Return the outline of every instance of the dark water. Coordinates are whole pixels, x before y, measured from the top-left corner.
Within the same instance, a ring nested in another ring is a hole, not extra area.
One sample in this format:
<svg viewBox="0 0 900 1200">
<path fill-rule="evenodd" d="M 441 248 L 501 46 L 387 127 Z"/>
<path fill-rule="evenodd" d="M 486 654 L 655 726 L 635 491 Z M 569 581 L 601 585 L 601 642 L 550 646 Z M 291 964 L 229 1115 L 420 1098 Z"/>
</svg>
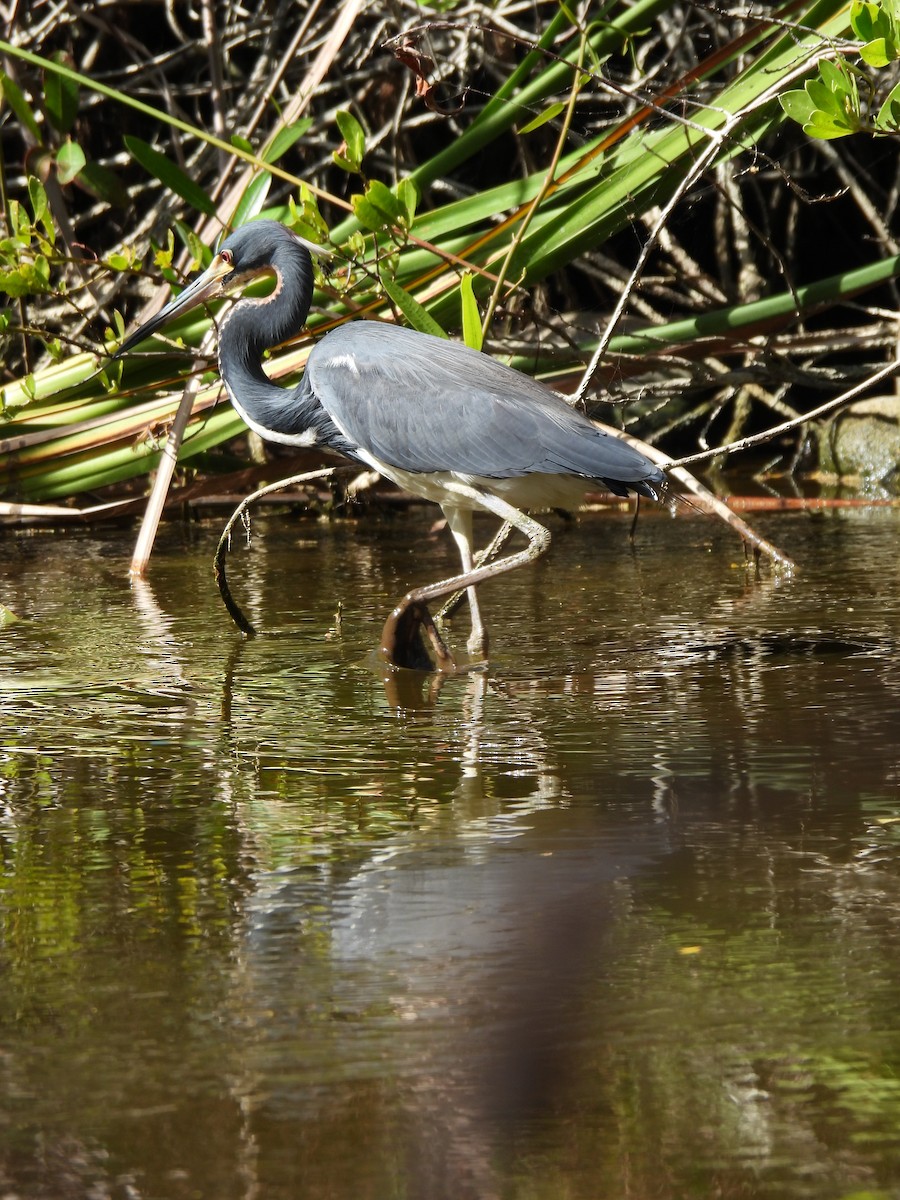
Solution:
<svg viewBox="0 0 900 1200">
<path fill-rule="evenodd" d="M 794 578 L 755 577 L 731 536 L 706 519 L 648 518 L 631 555 L 623 517 L 589 517 L 557 532 L 550 558 L 482 591 L 496 653 L 488 675 L 393 690 L 365 662 L 393 598 L 453 568 L 449 543 L 429 535 L 433 511 L 329 524 L 275 514 L 255 521 L 252 550 L 231 555 L 233 590 L 271 636 L 242 642 L 225 618 L 209 569 L 220 521 L 166 528 L 145 586 L 126 580 L 133 532 L 0 534 L 0 601 L 27 619 L 0 632 L 0 1197 L 117 1198 L 575 1198 L 900 1196 L 900 513 L 877 509 L 772 517 L 756 523 L 803 567 Z M 341 600 L 341 636 L 328 635 Z"/>
</svg>

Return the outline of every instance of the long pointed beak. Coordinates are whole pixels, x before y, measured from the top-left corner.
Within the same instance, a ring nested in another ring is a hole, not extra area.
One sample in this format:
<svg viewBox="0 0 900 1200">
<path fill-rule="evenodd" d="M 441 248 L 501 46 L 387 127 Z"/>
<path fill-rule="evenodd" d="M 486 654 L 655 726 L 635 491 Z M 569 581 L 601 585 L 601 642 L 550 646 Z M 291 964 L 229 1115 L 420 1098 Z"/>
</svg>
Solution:
<svg viewBox="0 0 900 1200">
<path fill-rule="evenodd" d="M 208 268 L 186 286 L 178 296 L 126 338 L 111 358 L 116 359 L 133 349 L 181 313 L 197 306 L 206 300 L 223 294 L 228 286 L 228 279 L 233 273 L 233 266 L 220 254 L 216 254 Z"/>
</svg>

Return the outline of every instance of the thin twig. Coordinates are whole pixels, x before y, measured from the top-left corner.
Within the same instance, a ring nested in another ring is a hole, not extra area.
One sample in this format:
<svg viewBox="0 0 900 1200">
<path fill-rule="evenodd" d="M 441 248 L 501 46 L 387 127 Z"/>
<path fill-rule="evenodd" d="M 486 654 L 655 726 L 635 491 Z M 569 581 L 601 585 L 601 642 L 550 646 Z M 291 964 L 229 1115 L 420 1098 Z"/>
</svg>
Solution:
<svg viewBox="0 0 900 1200">
<path fill-rule="evenodd" d="M 643 246 L 627 283 L 619 297 L 573 399 L 574 404 L 583 406 L 585 396 L 591 385 L 595 373 L 641 275 L 662 231 L 674 210 L 694 183 L 699 179 L 721 149 L 732 137 L 738 126 L 751 114 L 770 102 L 794 80 L 806 74 L 812 65 L 810 59 L 804 59 L 794 70 L 780 79 L 739 112 L 729 115 L 720 129 L 707 131 L 709 140 L 660 212 L 648 238 Z"/>
<path fill-rule="evenodd" d="M 687 471 L 680 464 L 658 449 L 626 433 L 606 428 L 606 432 L 614 433 L 634 446 L 664 470 L 669 477 L 676 479 L 681 486 L 699 499 L 704 509 L 712 515 L 717 516 L 738 534 L 745 543 L 751 545 L 757 554 L 762 554 L 789 573 L 796 570 L 796 565 L 786 554 L 760 535 L 703 484 Z"/>
<path fill-rule="evenodd" d="M 692 454 L 677 460 L 670 460 L 671 467 L 686 467 L 723 455 L 745 450 L 757 445 L 764 444 L 811 421 L 818 420 L 850 403 L 871 387 L 900 370 L 900 358 L 896 358 L 876 372 L 844 392 L 828 401 L 817 408 L 762 432 L 739 439 L 731 443 Z"/>
<path fill-rule="evenodd" d="M 584 54 L 586 38 L 582 35 L 579 47 L 578 58 L 562 125 L 543 183 L 523 214 L 522 219 L 509 245 L 501 266 L 482 321 L 483 336 L 487 337 L 496 307 L 512 261 L 540 205 L 551 190 L 570 128 L 582 82 L 581 70 Z"/>
<path fill-rule="evenodd" d="M 218 543 L 214 560 L 214 570 L 217 583 L 223 602 L 233 621 L 246 636 L 254 636 L 259 632 L 251 623 L 233 597 L 226 576 L 225 561 L 234 526 L 244 515 L 253 503 L 268 494 L 299 484 L 332 478 L 342 468 L 332 467 L 295 475 L 265 486 L 246 497 L 234 511 L 226 524 Z"/>
<path fill-rule="evenodd" d="M 143 576 L 150 558 L 159 524 L 176 466 L 185 431 L 191 416 L 195 399 L 203 383 L 202 374 L 196 374 L 189 378 L 184 388 L 178 408 L 165 442 L 162 454 L 144 514 L 129 569 L 129 574 L 134 577 Z M 216 331 L 214 326 L 206 333 L 199 349 L 201 355 L 208 352 L 216 336 Z"/>
<path fill-rule="evenodd" d="M 285 109 L 279 123 L 279 128 L 284 128 L 296 122 L 333 64 L 336 57 L 355 20 L 364 6 L 365 0 L 344 0 L 328 36 L 307 73 L 302 86 Z M 208 241 L 218 230 L 227 226 L 256 169 L 252 164 L 245 164 L 245 169 L 218 206 L 216 216 L 205 222 L 201 228 L 200 237 Z M 274 137 L 274 132 L 263 149 L 270 145 Z"/>
</svg>

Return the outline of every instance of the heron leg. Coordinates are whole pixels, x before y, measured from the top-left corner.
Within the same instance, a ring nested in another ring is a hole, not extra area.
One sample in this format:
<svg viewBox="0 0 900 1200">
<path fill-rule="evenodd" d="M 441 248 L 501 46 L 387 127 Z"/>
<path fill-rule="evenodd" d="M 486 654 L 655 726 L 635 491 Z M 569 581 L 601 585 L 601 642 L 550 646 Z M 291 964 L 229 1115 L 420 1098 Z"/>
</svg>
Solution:
<svg viewBox="0 0 900 1200">
<path fill-rule="evenodd" d="M 498 497 L 461 482 L 453 482 L 445 484 L 445 488 L 473 507 L 481 508 L 508 522 L 528 538 L 528 545 L 522 550 L 491 562 L 469 568 L 459 575 L 412 590 L 403 598 L 386 623 L 382 641 L 382 652 L 389 660 L 393 634 L 405 610 L 412 606 L 450 595 L 461 589 L 469 591 L 481 582 L 534 561 L 546 551 L 550 543 L 550 532 L 532 518 Z M 445 511 L 459 507 L 447 501 Z M 438 670 L 448 669 L 438 663 Z M 469 552 L 471 564 L 471 544 Z"/>
<path fill-rule="evenodd" d="M 442 507 L 459 552 L 464 574 L 470 574 L 473 568 L 473 514 L 470 508 L 461 509 L 447 504 Z M 466 592 L 470 611 L 471 629 L 467 644 L 467 650 L 471 656 L 486 658 L 488 650 L 488 638 L 478 600 L 475 586 L 468 586 Z"/>
<path fill-rule="evenodd" d="M 489 543 L 475 555 L 474 565 L 479 566 L 495 559 L 513 531 L 512 525 L 508 522 L 504 522 Z M 466 593 L 458 591 L 445 600 L 436 614 L 435 618 L 438 622 L 451 618 L 466 597 Z"/>
</svg>

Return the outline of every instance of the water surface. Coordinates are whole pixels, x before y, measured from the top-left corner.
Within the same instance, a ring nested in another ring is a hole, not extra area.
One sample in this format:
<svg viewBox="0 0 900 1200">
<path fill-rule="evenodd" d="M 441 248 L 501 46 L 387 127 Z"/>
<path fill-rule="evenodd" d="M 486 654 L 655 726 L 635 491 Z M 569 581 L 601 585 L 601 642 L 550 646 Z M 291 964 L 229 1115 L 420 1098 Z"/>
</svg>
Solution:
<svg viewBox="0 0 900 1200">
<path fill-rule="evenodd" d="M 250 548 L 236 546 L 228 563 L 234 592 L 267 635 L 247 642 L 229 626 L 210 572 L 220 520 L 166 526 L 146 584 L 128 584 L 132 531 L 2 533 L 0 601 L 26 619 L 2 631 L 0 670 L 0 1181 L 9 1196 L 118 1198 L 469 1197 L 900 1196 L 900 729 L 898 513 L 885 509 L 778 515 L 755 523 L 802 567 L 790 579 L 752 570 L 732 537 L 709 520 L 650 515 L 630 550 L 625 517 L 591 515 L 555 531 L 550 557 L 482 590 L 494 651 L 489 672 L 436 685 L 425 676 L 385 682 L 367 660 L 391 604 L 409 585 L 453 572 L 452 546 L 427 510 L 327 523 L 276 512 L 254 521 Z"/>
</svg>

